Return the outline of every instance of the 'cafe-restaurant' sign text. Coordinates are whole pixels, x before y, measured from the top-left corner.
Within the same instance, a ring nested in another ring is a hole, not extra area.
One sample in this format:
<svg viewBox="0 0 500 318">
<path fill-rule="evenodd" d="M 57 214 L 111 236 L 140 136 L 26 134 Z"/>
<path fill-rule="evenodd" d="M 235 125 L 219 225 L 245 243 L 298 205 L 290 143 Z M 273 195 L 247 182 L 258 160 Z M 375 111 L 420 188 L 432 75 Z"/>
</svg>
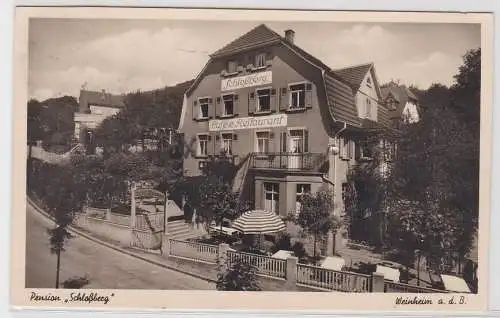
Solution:
<svg viewBox="0 0 500 318">
<path fill-rule="evenodd" d="M 256 86 L 265 85 L 272 83 L 272 71 L 265 71 L 267 72 L 262 72 L 231 78 L 223 79 L 221 82 L 221 91 L 235 90 L 243 88 Z"/>
</svg>

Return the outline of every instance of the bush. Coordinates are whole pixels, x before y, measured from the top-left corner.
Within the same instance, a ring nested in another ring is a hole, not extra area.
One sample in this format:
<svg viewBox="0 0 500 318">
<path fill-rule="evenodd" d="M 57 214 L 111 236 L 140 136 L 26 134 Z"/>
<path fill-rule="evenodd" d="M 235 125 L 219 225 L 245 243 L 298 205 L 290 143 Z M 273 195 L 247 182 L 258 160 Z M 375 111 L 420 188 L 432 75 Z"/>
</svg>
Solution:
<svg viewBox="0 0 500 318">
<path fill-rule="evenodd" d="M 261 289 L 258 283 L 256 272 L 255 268 L 251 265 L 242 261 L 241 258 L 235 262 L 227 269 L 222 269 L 218 274 L 216 285 L 217 290 L 226 291 L 260 291 Z"/>
<path fill-rule="evenodd" d="M 80 289 L 90 283 L 90 281 L 87 276 L 82 276 L 84 277 L 73 277 L 68 279 L 61 284 L 63 288 L 68 289 Z"/>
<path fill-rule="evenodd" d="M 291 239 L 289 234 L 285 233 L 285 234 L 280 235 L 277 241 L 274 245 L 271 250 L 273 254 L 279 251 L 280 250 L 292 250 Z"/>
<path fill-rule="evenodd" d="M 294 254 L 299 260 L 303 260 L 307 258 L 308 256 L 307 252 L 306 251 L 302 242 L 295 242 L 291 249 L 294 253 Z"/>
</svg>

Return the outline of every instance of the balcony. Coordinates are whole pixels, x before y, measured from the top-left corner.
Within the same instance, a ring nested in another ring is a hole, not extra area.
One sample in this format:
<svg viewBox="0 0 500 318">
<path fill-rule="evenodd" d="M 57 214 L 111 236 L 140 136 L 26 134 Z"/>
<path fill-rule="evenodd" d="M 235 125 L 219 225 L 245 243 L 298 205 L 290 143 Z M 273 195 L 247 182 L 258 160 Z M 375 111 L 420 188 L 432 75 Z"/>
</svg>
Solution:
<svg viewBox="0 0 500 318">
<path fill-rule="evenodd" d="M 294 171 L 315 172 L 319 172 L 322 167 L 326 162 L 328 160 L 326 154 L 320 153 L 294 153 L 281 152 L 277 153 L 252 153 L 250 167 L 253 169 L 262 169 L 279 170 Z"/>
</svg>

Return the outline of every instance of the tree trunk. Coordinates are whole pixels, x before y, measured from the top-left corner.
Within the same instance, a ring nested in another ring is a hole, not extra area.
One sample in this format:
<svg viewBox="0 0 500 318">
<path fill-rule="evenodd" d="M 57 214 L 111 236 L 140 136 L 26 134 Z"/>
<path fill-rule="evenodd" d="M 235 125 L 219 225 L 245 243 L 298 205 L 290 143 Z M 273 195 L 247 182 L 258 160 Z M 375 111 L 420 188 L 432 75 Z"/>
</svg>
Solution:
<svg viewBox="0 0 500 318">
<path fill-rule="evenodd" d="M 59 284 L 60 268 L 60 251 L 58 250 L 56 254 L 57 255 L 56 276 L 56 284 L 55 288 L 57 289 L 59 288 Z"/>
<path fill-rule="evenodd" d="M 333 231 L 332 232 L 333 236 L 332 241 L 333 239 L 332 246 L 332 252 L 333 254 L 331 255 L 335 256 L 336 252 L 336 237 L 337 231 L 335 230 Z"/>
<path fill-rule="evenodd" d="M 317 237 L 318 236 L 314 235 L 313 250 L 313 257 L 316 258 L 316 245 Z"/>
</svg>

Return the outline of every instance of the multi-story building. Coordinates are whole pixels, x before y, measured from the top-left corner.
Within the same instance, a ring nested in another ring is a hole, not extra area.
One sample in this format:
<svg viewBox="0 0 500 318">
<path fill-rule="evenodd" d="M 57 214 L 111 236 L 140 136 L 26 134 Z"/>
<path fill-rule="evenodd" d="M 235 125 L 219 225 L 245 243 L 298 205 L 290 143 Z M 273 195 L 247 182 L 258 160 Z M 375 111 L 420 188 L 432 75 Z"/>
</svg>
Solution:
<svg viewBox="0 0 500 318">
<path fill-rule="evenodd" d="M 124 108 L 123 96 L 119 95 L 113 95 L 103 90 L 100 92 L 84 90 L 80 90 L 79 103 L 79 110 L 74 115 L 74 138 L 79 142 L 86 144 L 91 143 L 92 136 L 92 132 L 104 119 L 114 115 Z"/>
<path fill-rule="evenodd" d="M 382 103 L 382 95 L 373 63 L 337 70 L 333 70 L 322 62 L 296 45 L 294 31 L 287 29 L 283 37 L 264 25 L 260 25 L 213 53 L 185 95 L 179 129 L 184 138 L 186 153 L 184 161 L 184 173 L 186 177 L 201 175 L 202 167 L 211 156 L 229 156 L 239 168 L 233 187 L 257 208 L 272 211 L 282 216 L 300 210 L 300 197 L 306 193 L 314 193 L 323 185 L 329 185 L 335 193 L 336 214 L 342 215 L 344 208 L 342 193 L 349 169 L 362 160 L 370 160 L 371 151 L 366 137 L 390 127 L 388 111 Z"/>
</svg>

